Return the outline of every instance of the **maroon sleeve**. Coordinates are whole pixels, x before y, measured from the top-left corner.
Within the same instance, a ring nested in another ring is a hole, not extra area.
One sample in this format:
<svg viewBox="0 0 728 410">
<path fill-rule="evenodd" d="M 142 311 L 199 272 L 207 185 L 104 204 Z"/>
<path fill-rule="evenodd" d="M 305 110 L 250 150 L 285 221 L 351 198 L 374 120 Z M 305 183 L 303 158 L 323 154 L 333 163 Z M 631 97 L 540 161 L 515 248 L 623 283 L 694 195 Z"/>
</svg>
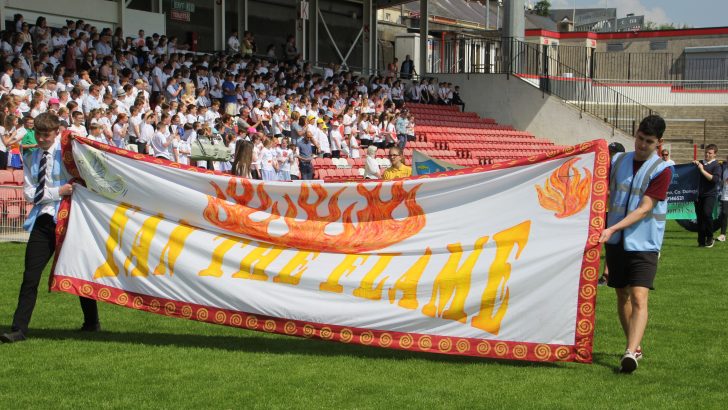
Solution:
<svg viewBox="0 0 728 410">
<path fill-rule="evenodd" d="M 652 180 L 649 183 L 647 188 L 645 192 L 645 196 L 648 196 L 658 201 L 662 201 L 666 199 L 667 195 L 667 191 L 669 187 L 672 177 L 672 167 L 668 167 Z"/>
</svg>

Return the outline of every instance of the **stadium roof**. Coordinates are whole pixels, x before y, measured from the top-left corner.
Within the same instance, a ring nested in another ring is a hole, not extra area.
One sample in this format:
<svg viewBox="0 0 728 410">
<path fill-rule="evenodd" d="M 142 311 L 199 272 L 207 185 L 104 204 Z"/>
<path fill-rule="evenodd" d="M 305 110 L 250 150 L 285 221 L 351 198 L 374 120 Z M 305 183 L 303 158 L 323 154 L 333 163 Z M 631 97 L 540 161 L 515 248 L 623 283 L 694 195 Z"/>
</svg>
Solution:
<svg viewBox="0 0 728 410">
<path fill-rule="evenodd" d="M 395 6 L 407 3 L 412 2 L 412 0 L 374 0 L 377 9 Z"/>
<path fill-rule="evenodd" d="M 527 12 L 525 15 L 526 25 L 526 29 L 540 29 L 552 31 L 557 31 L 557 23 L 553 20 L 551 18 L 538 15 L 538 14 Z"/>
<path fill-rule="evenodd" d="M 470 22 L 485 26 L 486 6 L 476 1 L 454 0 L 430 0 L 429 7 L 429 15 L 457 21 Z M 403 8 L 411 14 L 419 15 L 419 1 L 405 3 Z M 493 0 L 491 5 L 490 24 L 493 28 L 496 24 L 497 10 L 497 2 Z"/>
</svg>

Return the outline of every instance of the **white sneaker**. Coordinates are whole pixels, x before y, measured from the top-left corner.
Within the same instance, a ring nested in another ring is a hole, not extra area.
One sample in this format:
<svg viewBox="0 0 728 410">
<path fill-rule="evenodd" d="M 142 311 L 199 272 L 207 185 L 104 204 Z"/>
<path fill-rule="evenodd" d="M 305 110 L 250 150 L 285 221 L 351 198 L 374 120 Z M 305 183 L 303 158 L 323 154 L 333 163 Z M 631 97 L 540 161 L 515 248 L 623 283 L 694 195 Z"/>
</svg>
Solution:
<svg viewBox="0 0 728 410">
<path fill-rule="evenodd" d="M 633 353 L 627 350 L 622 357 L 620 363 L 621 367 L 620 368 L 620 372 L 625 373 L 631 373 L 635 371 L 638 367 L 638 363 L 637 359 Z"/>
<path fill-rule="evenodd" d="M 726 240 L 726 235 L 721 235 L 717 237 L 717 240 L 721 242 L 725 242 Z"/>
</svg>

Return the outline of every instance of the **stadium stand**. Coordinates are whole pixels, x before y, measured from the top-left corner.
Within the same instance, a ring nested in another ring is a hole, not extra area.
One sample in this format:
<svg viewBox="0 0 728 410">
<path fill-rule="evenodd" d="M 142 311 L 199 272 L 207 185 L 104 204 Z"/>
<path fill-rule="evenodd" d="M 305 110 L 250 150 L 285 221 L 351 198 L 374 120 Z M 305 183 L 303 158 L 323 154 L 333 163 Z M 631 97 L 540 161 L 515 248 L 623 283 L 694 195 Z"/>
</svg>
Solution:
<svg viewBox="0 0 728 410">
<path fill-rule="evenodd" d="M 249 141 L 255 146 L 251 176 L 260 177 L 262 153 L 283 165 L 289 147 L 276 148 L 283 135 L 294 138 L 294 111 L 301 115 L 304 134 L 311 131 L 320 156 L 313 160 L 313 178 L 329 182 L 358 181 L 363 179 L 366 151 L 357 147 L 358 155 L 347 158 L 348 145 L 355 144 L 344 135 L 345 114 L 351 108 L 354 119 L 355 138 L 372 136 L 377 147 L 376 159 L 381 169 L 390 167 L 386 148 L 396 143 L 403 135 L 408 137 L 403 152 L 405 163 L 411 164 L 414 150 L 434 158 L 469 167 L 527 156 L 558 148 L 554 144 L 472 112 L 460 112 L 460 106 L 412 103 L 394 104 L 392 96 L 397 88 L 400 95 L 408 96 L 417 83 L 403 84 L 390 77 L 361 77 L 346 71 L 318 71 L 302 60 L 276 61 L 263 56 L 232 53 L 194 54 L 166 45 L 166 39 L 129 37 L 84 23 L 69 21 L 65 27 L 49 27 L 42 16 L 33 25 L 23 21 L 6 31 L 8 42 L 1 47 L 9 63 L 4 64 L 2 104 L 16 119 L 20 129 L 22 116 L 32 116 L 49 109 L 57 110 L 65 127 L 101 142 L 136 150 L 136 143 L 145 140 L 148 154 L 188 164 L 190 147 L 199 136 L 219 133 L 233 152 L 239 140 Z M 23 181 L 22 169 L 1 171 L 0 184 L 4 192 L 1 206 L 3 222 L 17 220 L 25 214 L 21 188 Z M 176 140 L 174 152 L 156 152 L 152 139 L 157 138 Z M 231 173 L 231 164 L 221 161 L 196 164 Z M 235 98 L 227 102 L 221 90 L 229 80 L 235 88 Z M 271 149 L 262 147 L 265 140 L 274 140 Z M 102 129 L 100 135 L 91 135 L 92 126 Z M 331 128 L 341 133 L 335 144 Z M 21 30 L 27 26 L 31 35 L 29 39 Z M 291 161 L 292 172 L 299 167 Z M 76 124 L 76 114 L 82 117 Z M 15 123 L 0 126 L 15 127 Z"/>
<path fill-rule="evenodd" d="M 435 151 L 421 150 L 427 155 L 452 162 L 459 165 L 473 166 L 511 160 L 562 148 L 549 140 L 539 139 L 527 132 L 516 130 L 510 126 L 497 124 L 492 118 L 479 118 L 475 112 L 460 112 L 457 106 L 440 106 L 408 103 L 407 107 L 417 118 L 416 134 L 420 141 L 431 144 Z"/>
</svg>

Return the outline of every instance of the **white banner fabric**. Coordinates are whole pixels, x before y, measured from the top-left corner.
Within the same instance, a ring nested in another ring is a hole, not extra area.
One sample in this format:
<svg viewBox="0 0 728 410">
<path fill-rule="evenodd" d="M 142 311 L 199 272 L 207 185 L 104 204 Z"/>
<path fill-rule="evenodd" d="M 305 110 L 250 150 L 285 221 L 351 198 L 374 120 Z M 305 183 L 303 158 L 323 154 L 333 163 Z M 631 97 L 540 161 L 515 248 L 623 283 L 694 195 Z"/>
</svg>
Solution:
<svg viewBox="0 0 728 410">
<path fill-rule="evenodd" d="M 256 330 L 399 349 L 524 360 L 590 362 L 594 323 L 595 289 L 600 251 L 597 241 L 604 219 L 608 155 L 604 141 L 587 143 L 558 152 L 517 161 L 402 180 L 353 183 L 269 182 L 243 179 L 171 163 L 66 135 L 63 142 L 65 164 L 88 188 L 79 187 L 59 211 L 59 248 L 51 288 L 150 312 Z"/>
</svg>

